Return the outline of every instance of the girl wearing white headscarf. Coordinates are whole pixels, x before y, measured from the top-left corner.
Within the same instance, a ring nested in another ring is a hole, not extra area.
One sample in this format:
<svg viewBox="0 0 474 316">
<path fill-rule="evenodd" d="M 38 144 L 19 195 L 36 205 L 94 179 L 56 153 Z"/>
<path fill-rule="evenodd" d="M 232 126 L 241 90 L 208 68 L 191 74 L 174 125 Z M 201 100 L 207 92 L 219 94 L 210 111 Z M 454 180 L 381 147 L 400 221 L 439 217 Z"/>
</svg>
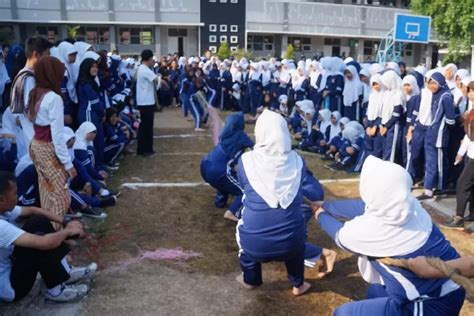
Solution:
<svg viewBox="0 0 474 316">
<path fill-rule="evenodd" d="M 452 92 L 454 92 L 455 87 L 456 89 L 455 75 L 458 70 L 458 67 L 453 63 L 449 63 L 449 64 L 445 66 L 442 70 L 443 70 L 443 76 L 444 76 L 449 89 Z"/>
<path fill-rule="evenodd" d="M 303 295 L 311 286 L 304 281 L 306 226 L 302 205 L 304 196 L 313 201 L 322 199 L 322 191 L 317 180 L 313 178 L 306 168 L 303 160 L 296 152 L 291 149 L 291 139 L 286 122 L 281 115 L 265 109 L 256 122 L 255 131 L 256 143 L 253 150 L 243 154 L 238 167 L 238 177 L 245 196 L 243 203 L 242 217 L 239 221 L 237 228 L 236 237 L 239 248 L 240 263 L 243 275 L 237 279 L 248 289 L 262 284 L 261 263 L 273 261 L 283 261 L 286 265 L 289 280 L 293 288 L 293 295 Z M 335 257 L 331 261 L 326 263 L 333 264 Z M 327 272 L 332 271 L 332 265 Z M 303 187 L 308 188 L 307 193 Z M 324 251 L 319 248 L 324 256 Z"/>
<path fill-rule="evenodd" d="M 295 77 L 293 78 L 292 79 L 292 89 L 293 87 L 295 101 L 300 101 L 306 99 L 307 93 L 308 95 L 309 85 L 309 81 L 305 73 L 305 69 L 302 67 L 298 67 L 295 73 Z"/>
<path fill-rule="evenodd" d="M 404 76 L 402 83 L 403 83 L 403 92 L 405 96 L 406 100 L 406 123 L 403 128 L 402 146 L 403 160 L 403 166 L 409 164 L 410 158 L 410 143 L 412 136 L 413 130 L 414 128 L 412 122 L 415 117 L 413 113 L 419 110 L 421 100 L 420 91 L 417 83 L 417 79 L 411 74 Z"/>
<path fill-rule="evenodd" d="M 323 75 L 322 74 L 322 69 L 320 69 L 320 64 L 315 60 L 314 60 L 310 62 L 309 67 L 309 93 L 308 98 L 312 100 L 315 105 L 316 108 L 320 108 L 322 96 L 320 91 L 320 87 L 322 80 Z"/>
<path fill-rule="evenodd" d="M 370 84 L 371 90 L 369 97 L 367 108 L 366 117 L 366 138 L 365 144 L 368 155 L 372 155 L 381 159 L 383 155 L 383 146 L 384 140 L 379 131 L 379 127 L 381 119 L 381 113 L 383 102 L 383 89 L 382 85 L 381 76 L 378 72 L 377 74 L 372 75 L 370 79 Z"/>
<path fill-rule="evenodd" d="M 328 109 L 323 109 L 318 112 L 318 121 L 311 127 L 313 128 L 308 129 L 308 137 L 304 138 L 304 139 L 299 145 L 301 150 L 313 152 L 320 152 L 321 147 L 321 142 L 324 142 L 324 146 L 326 143 L 326 134 L 331 124 L 331 113 Z"/>
<path fill-rule="evenodd" d="M 323 160 L 333 160 L 341 147 L 344 146 L 344 138 L 342 133 L 346 126 L 346 125 L 350 123 L 350 122 L 349 118 L 345 117 L 343 117 L 339 119 L 339 127 L 340 131 L 337 136 L 333 137 L 329 143 L 328 146 L 329 147 L 326 152 L 324 157 Z"/>
<path fill-rule="evenodd" d="M 462 91 L 462 80 L 470 76 L 470 74 L 468 70 L 464 69 L 459 69 L 454 76 L 455 80 L 456 87 L 453 91 L 454 101 L 455 106 L 459 107 L 459 106 L 463 100 L 464 95 Z"/>
<path fill-rule="evenodd" d="M 331 111 L 338 111 L 342 113 L 343 109 L 343 97 L 342 95 L 344 87 L 344 75 L 343 73 L 345 65 L 342 59 L 338 57 L 329 57 L 330 59 L 324 63 L 328 63 L 328 72 L 326 77 L 326 81 L 321 83 L 321 87 L 323 90 L 322 94 L 324 102 L 323 106 Z"/>
<path fill-rule="evenodd" d="M 464 301 L 465 291 L 449 279 L 422 279 L 409 270 L 381 263 L 377 259 L 387 257 L 403 259 L 414 258 L 421 255 L 450 260 L 459 258 L 459 254 L 444 237 L 441 231 L 433 224 L 429 215 L 418 201 L 411 195 L 412 183 L 411 177 L 401 166 L 369 156 L 364 163 L 361 174 L 360 189 L 361 200 L 348 200 L 325 202 L 319 210 L 315 205 L 316 216 L 321 226 L 335 241 L 340 247 L 359 256 L 358 266 L 364 280 L 371 283 L 366 300 L 344 304 L 335 311 L 334 315 L 349 315 L 353 316 L 370 315 L 390 316 L 401 315 L 458 315 Z M 343 223 L 334 217 L 350 219 Z"/>
<path fill-rule="evenodd" d="M 363 92 L 363 88 L 359 76 L 356 69 L 353 65 L 349 65 L 344 72 L 345 75 L 344 80 L 343 100 L 344 108 L 343 114 L 347 117 L 352 120 L 360 120 L 360 106 L 359 101 Z"/>
<path fill-rule="evenodd" d="M 381 78 L 382 84 L 385 89 L 383 96 L 383 103 L 381 111 L 381 124 L 380 128 L 381 134 L 385 139 L 383 154 L 383 159 L 392 162 L 401 162 L 401 153 L 402 121 L 401 119 L 404 112 L 405 104 L 405 99 L 402 92 L 402 80 L 396 72 L 391 70 L 384 73 Z"/>
</svg>

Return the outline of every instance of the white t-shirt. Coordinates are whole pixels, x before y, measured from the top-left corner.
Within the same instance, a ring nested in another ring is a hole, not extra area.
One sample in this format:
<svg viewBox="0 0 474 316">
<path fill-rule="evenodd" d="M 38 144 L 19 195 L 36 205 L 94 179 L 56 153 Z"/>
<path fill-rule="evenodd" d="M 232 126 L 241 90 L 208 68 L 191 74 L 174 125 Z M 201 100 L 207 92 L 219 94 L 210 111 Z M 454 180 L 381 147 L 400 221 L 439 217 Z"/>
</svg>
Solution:
<svg viewBox="0 0 474 316">
<path fill-rule="evenodd" d="M 156 74 L 148 67 L 142 64 L 138 68 L 137 72 L 136 95 L 136 100 L 137 106 L 144 106 L 155 105 L 156 101 L 155 100 L 155 96 L 157 88 L 155 87 L 159 87 L 160 81 L 160 77 Z M 158 81 L 155 85 L 155 79 L 158 78 Z"/>
<path fill-rule="evenodd" d="M 72 168 L 73 164 L 70 156 L 68 150 L 64 136 L 64 112 L 63 99 L 57 94 L 51 91 L 44 95 L 42 100 L 35 120 L 35 124 L 41 126 L 50 126 L 51 129 L 52 141 L 54 145 L 56 155 L 60 161 L 64 166 L 66 170 Z"/>
<path fill-rule="evenodd" d="M 13 301 L 15 297 L 15 293 L 11 286 L 10 280 L 11 266 L 12 266 L 10 257 L 14 249 L 13 243 L 25 232 L 16 226 L 14 222 L 21 214 L 21 207 L 16 206 L 12 211 L 0 214 L 0 300 L 9 301 Z"/>
</svg>

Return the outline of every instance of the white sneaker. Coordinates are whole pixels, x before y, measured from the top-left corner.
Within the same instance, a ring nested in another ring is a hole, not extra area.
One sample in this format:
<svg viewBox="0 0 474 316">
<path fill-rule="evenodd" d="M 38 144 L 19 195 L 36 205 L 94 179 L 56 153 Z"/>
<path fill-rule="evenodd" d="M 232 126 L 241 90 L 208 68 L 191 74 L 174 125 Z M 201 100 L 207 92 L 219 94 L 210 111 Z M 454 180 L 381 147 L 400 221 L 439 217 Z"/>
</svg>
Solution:
<svg viewBox="0 0 474 316">
<path fill-rule="evenodd" d="M 85 267 L 72 267 L 72 269 L 70 273 L 69 272 L 70 277 L 66 282 L 68 285 L 76 283 L 82 280 L 89 279 L 94 275 L 97 270 L 98 267 L 96 263 L 92 263 Z"/>
<path fill-rule="evenodd" d="M 53 296 L 47 292 L 46 292 L 45 296 L 45 300 L 57 303 L 65 303 L 76 302 L 80 300 L 87 295 L 89 289 L 88 285 L 81 284 L 77 285 L 63 285 L 61 290 L 61 294 L 57 296 Z"/>
</svg>

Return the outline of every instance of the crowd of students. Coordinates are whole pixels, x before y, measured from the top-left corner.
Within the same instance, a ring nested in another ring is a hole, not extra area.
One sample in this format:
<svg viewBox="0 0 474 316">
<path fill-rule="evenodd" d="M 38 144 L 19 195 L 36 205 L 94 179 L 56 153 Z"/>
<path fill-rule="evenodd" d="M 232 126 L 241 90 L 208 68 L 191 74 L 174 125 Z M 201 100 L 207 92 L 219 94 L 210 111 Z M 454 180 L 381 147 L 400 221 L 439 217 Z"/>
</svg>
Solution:
<svg viewBox="0 0 474 316">
<path fill-rule="evenodd" d="M 154 113 L 164 106 L 180 106 L 197 133 L 206 131 L 211 111 L 216 109 L 240 112 L 228 117 L 214 148 L 201 162 L 201 172 L 203 179 L 216 189 L 215 206 L 226 209 L 230 195 L 235 198 L 223 217 L 238 222 L 237 232 L 243 276 L 239 281 L 247 287 L 261 285 L 261 263 L 274 260 L 286 263 L 294 295 L 304 294 L 310 286 L 304 282 L 302 263 L 313 268 L 320 257 L 327 266 L 321 277 L 332 271 L 336 257 L 335 251 L 308 244 L 306 226 L 313 215 L 314 202 L 324 200 L 323 189 L 294 148 L 319 154 L 330 169 L 360 172 L 367 157 L 373 156 L 392 163 L 385 168 L 397 164 L 408 173 L 397 171 L 402 185 L 423 181 L 425 190 L 421 200 L 458 185 L 458 211 L 448 227 L 464 227 L 463 214 L 471 196 L 473 166 L 472 143 L 462 124 L 474 101 L 474 85 L 467 71 L 450 64 L 443 68 L 426 71 L 425 67 L 419 66 L 409 73 L 403 63 L 360 64 L 351 58 L 326 57 L 296 61 L 272 58 L 258 62 L 232 59 L 221 60 L 216 56 L 186 58 L 175 54 L 155 59 L 151 50 L 143 50 L 139 62 L 134 58 L 122 59 L 117 53 L 97 52 L 87 43 L 68 40 L 52 45 L 41 37 L 27 39 L 24 49 L 18 45 L 11 46 L 5 63 L 0 65 L 0 82 L 3 108 L 0 159 L 2 174 L 0 189 L 0 223 L 11 233 L 0 236 L 0 280 L 7 285 L 0 293 L 2 299 L 11 301 L 27 294 L 31 282 L 15 281 L 13 270 L 25 269 L 23 260 L 11 261 L 9 256 L 25 250 L 27 259 L 31 251 L 40 251 L 55 268 L 54 273 L 39 262 L 32 274 L 41 273 L 48 288 L 47 299 L 60 301 L 84 296 L 89 288 L 76 282 L 92 275 L 97 267 L 93 264 L 84 268 L 72 268 L 64 259 L 67 252 L 65 239 L 83 235 L 82 225 L 74 220 L 83 216 L 101 219 L 107 216 L 104 208 L 115 204 L 120 193 L 107 186 L 106 181 L 119 167 L 119 158 L 130 151 L 127 146 L 137 140 L 136 154 L 145 157 L 154 155 L 153 143 Z M 20 230 L 11 224 L 18 216 L 34 215 Z M 244 131 L 246 123 L 256 123 L 255 144 Z M 339 240 L 338 245 L 359 254 L 372 255 Z M 332 222 L 325 229 L 333 238 L 338 224 Z M 423 241 L 430 235 L 431 222 L 424 227 Z M 43 235 L 40 243 L 25 232 Z M 366 204 L 380 202 L 362 197 Z M 419 249 L 414 246 L 402 256 Z M 455 255 L 451 253 L 445 259 L 453 259 Z"/>
</svg>

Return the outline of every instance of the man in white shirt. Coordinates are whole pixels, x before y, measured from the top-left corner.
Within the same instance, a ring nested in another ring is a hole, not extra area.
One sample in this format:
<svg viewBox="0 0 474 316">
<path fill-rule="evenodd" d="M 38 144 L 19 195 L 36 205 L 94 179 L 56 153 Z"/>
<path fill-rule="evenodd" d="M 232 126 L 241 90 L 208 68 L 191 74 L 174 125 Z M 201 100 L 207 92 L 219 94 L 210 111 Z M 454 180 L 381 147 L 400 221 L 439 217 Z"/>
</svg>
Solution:
<svg viewBox="0 0 474 316">
<path fill-rule="evenodd" d="M 154 115 L 157 99 L 157 91 L 161 84 L 161 77 L 152 70 L 152 66 L 154 65 L 153 52 L 148 49 L 144 49 L 141 54 L 141 65 L 137 68 L 136 91 L 136 103 L 140 113 L 141 122 L 139 127 L 137 143 L 137 155 L 149 156 L 154 155 L 153 144 Z"/>
</svg>

